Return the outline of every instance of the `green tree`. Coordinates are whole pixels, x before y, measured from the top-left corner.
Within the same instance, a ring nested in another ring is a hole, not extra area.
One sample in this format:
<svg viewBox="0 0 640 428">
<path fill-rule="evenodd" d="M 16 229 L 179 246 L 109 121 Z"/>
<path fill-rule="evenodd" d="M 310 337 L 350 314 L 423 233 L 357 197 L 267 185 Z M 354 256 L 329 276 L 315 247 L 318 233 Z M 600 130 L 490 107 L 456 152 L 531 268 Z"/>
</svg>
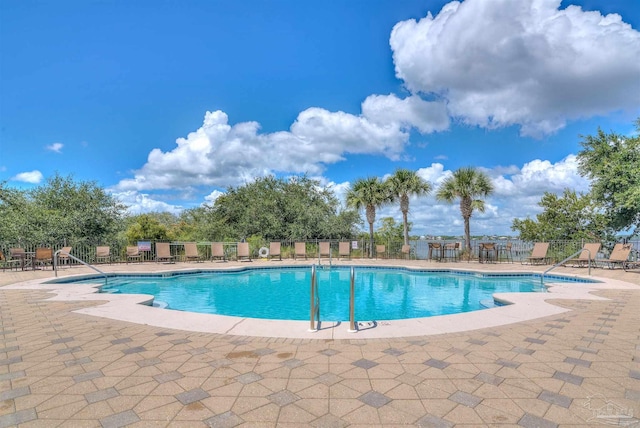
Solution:
<svg viewBox="0 0 640 428">
<path fill-rule="evenodd" d="M 445 179 L 437 190 L 436 199 L 451 203 L 459 198 L 460 210 L 464 221 L 465 247 L 469 256 L 471 254 L 470 233 L 470 219 L 473 213 L 474 209 L 484 213 L 485 205 L 484 200 L 479 198 L 485 198 L 493 193 L 494 188 L 488 176 L 482 172 L 471 167 L 465 167 L 457 170 L 450 176 Z"/>
<path fill-rule="evenodd" d="M 0 228 L 0 241 L 40 244 L 48 244 L 56 242 L 66 242 L 70 244 L 107 242 L 116 238 L 117 234 L 121 227 L 121 222 L 125 207 L 95 183 L 90 181 L 74 181 L 71 176 L 63 177 L 56 173 L 43 184 L 33 189 L 24 191 L 12 190 L 3 186 L 0 204 L 0 213 L 6 225 Z"/>
<path fill-rule="evenodd" d="M 572 190 L 566 188 L 561 197 L 553 193 L 545 192 L 538 205 L 544 210 L 536 216 L 535 220 L 528 218 L 522 220 L 514 218 L 511 229 L 518 232 L 521 240 L 534 242 L 560 240 L 593 240 L 606 241 L 612 239 L 611 230 L 606 227 L 607 217 L 601 213 L 598 205 L 594 203 L 589 195 L 579 194 Z"/>
<path fill-rule="evenodd" d="M 29 242 L 36 242 L 35 237 L 36 232 L 31 225 L 31 220 L 34 216 L 33 210 L 33 205 L 29 199 L 26 191 L 15 189 L 7 186 L 5 181 L 0 184 L 0 224 L 0 242 L 15 244 Z"/>
<path fill-rule="evenodd" d="M 411 195 L 419 196 L 428 195 L 432 190 L 432 185 L 423 179 L 414 171 L 406 169 L 397 169 L 394 174 L 386 180 L 390 190 L 392 201 L 400 200 L 400 207 L 403 217 L 403 236 L 405 245 L 409 244 L 408 214 L 409 210 L 409 200 Z"/>
<path fill-rule="evenodd" d="M 222 239 L 239 239 L 260 236 L 267 240 L 325 238 L 349 238 L 353 235 L 355 226 L 360 220 L 357 212 L 350 210 L 341 210 L 340 203 L 331 190 L 321 186 L 319 182 L 304 176 L 298 176 L 286 179 L 272 177 L 257 178 L 254 182 L 241 186 L 228 188 L 225 194 L 216 199 L 213 205 L 189 210 L 182 217 L 188 216 L 198 222 L 192 231 L 197 239 L 217 240 Z"/>
<path fill-rule="evenodd" d="M 636 232 L 640 231 L 640 118 L 635 121 L 636 135 L 632 137 L 618 135 L 614 133 L 608 134 L 599 129 L 596 136 L 584 136 L 581 143 L 583 150 L 578 153 L 579 170 L 581 174 L 591 180 L 591 193 L 595 201 L 602 205 L 611 227 L 618 231 L 635 228 Z"/>
<path fill-rule="evenodd" d="M 385 217 L 380 219 L 380 226 L 375 234 L 375 239 L 376 243 L 383 244 L 388 244 L 392 242 L 398 242 L 403 240 L 404 234 L 404 224 L 397 224 L 393 217 Z M 407 227 L 410 229 L 411 227 L 411 223 L 408 223 Z"/>
<path fill-rule="evenodd" d="M 376 208 L 380 207 L 390 202 L 390 196 L 388 187 L 380 180 L 376 176 L 363 179 L 357 179 L 347 193 L 346 198 L 347 205 L 358 210 L 364 207 L 366 215 L 366 219 L 369 224 L 369 237 L 370 241 L 369 256 L 371 259 L 373 257 L 374 235 L 374 230 L 373 225 L 375 221 L 376 212 Z"/>
<path fill-rule="evenodd" d="M 165 240 L 170 239 L 168 228 L 158 220 L 158 217 L 150 214 L 141 214 L 131 218 L 131 222 L 125 233 L 128 244 L 132 244 L 140 240 Z"/>
</svg>

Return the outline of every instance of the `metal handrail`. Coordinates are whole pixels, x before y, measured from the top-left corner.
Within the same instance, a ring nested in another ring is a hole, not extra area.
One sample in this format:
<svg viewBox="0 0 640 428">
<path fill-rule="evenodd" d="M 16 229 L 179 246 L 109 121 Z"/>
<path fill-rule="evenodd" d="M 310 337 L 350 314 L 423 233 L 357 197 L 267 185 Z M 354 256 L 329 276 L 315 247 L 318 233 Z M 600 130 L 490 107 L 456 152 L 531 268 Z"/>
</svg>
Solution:
<svg viewBox="0 0 640 428">
<path fill-rule="evenodd" d="M 350 303 L 349 308 L 350 326 L 348 332 L 353 333 L 357 332 L 357 329 L 355 323 L 355 282 L 355 270 L 352 265 L 350 272 Z"/>
<path fill-rule="evenodd" d="M 310 296 L 310 327 L 308 331 L 312 332 L 316 332 L 318 330 L 317 325 L 315 321 L 317 319 L 319 324 L 319 315 L 320 307 L 319 296 L 317 290 L 317 283 L 316 266 L 312 264 L 311 273 Z"/>
<path fill-rule="evenodd" d="M 588 253 L 588 275 L 591 275 L 591 253 L 589 249 L 585 248 L 583 248 L 574 253 L 566 258 L 560 262 L 557 263 L 548 269 L 543 272 L 541 276 L 541 284 L 545 283 L 544 282 L 544 276 L 549 272 L 559 266 L 563 264 L 574 257 L 579 254 L 583 251 L 587 251 Z"/>
<path fill-rule="evenodd" d="M 65 254 L 72 259 L 82 264 L 83 265 L 92 269 L 104 276 L 106 282 L 108 278 L 107 274 L 92 265 L 87 263 L 63 250 L 59 250 L 54 253 L 53 263 L 55 275 L 57 278 L 58 255 L 61 253 Z"/>
</svg>

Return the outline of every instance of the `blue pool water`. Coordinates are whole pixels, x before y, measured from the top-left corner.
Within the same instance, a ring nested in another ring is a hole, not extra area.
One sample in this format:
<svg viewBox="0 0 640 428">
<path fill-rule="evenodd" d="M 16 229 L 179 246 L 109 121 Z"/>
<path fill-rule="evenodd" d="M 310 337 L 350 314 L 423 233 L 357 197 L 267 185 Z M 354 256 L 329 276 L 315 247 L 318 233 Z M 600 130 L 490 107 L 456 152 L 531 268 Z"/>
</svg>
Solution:
<svg viewBox="0 0 640 428">
<path fill-rule="evenodd" d="M 166 302 L 169 309 L 252 318 L 299 320 L 309 320 L 310 306 L 310 267 L 302 268 L 282 268 L 248 269 L 237 271 L 207 271 L 185 274 L 177 272 L 173 274 L 139 276 L 123 275 L 110 277 L 102 292 L 154 295 L 156 301 Z M 483 309 L 487 301 L 493 302 L 492 294 L 500 292 L 544 292 L 538 275 L 521 274 L 503 275 L 487 275 L 462 272 L 442 272 L 360 267 L 355 270 L 355 317 L 359 320 L 387 320 L 425 317 L 465 312 Z M 333 268 L 318 271 L 320 307 L 320 319 L 324 321 L 348 321 L 350 268 Z M 572 281 L 576 279 L 553 276 L 552 282 Z M 104 283 L 104 278 L 97 277 L 85 282 Z"/>
</svg>

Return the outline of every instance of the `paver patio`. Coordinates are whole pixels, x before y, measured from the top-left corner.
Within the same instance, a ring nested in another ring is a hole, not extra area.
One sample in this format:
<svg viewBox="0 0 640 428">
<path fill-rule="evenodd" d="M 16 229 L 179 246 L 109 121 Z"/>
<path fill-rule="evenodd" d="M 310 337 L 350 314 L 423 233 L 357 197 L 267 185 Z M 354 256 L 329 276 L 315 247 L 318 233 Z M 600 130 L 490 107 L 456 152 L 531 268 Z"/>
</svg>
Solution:
<svg viewBox="0 0 640 428">
<path fill-rule="evenodd" d="M 554 300 L 554 304 L 571 309 L 564 313 L 509 325 L 446 334 L 372 339 L 353 338 L 339 340 L 259 337 L 192 332 L 132 323 L 73 312 L 101 304 L 95 301 L 46 301 L 52 294 L 43 289 L 17 290 L 5 286 L 23 281 L 53 276 L 52 271 L 0 272 L 0 427 L 19 426 L 65 427 L 180 426 L 338 427 L 453 426 L 595 427 L 615 423 L 640 427 L 640 273 L 601 269 L 592 271 L 595 278 L 607 277 L 625 281 L 635 286 L 596 292 L 607 300 Z M 439 264 L 406 260 L 403 265 L 484 269 L 541 271 L 541 267 L 513 265 Z M 158 269 L 159 265 L 150 263 L 134 266 L 114 265 L 105 269 Z M 63 268 L 61 275 L 89 273 L 84 267 Z M 586 275 L 586 269 L 558 268 L 557 273 Z M 177 264 L 170 269 L 194 268 L 193 264 Z M 207 268 L 220 266 L 205 262 Z"/>
</svg>

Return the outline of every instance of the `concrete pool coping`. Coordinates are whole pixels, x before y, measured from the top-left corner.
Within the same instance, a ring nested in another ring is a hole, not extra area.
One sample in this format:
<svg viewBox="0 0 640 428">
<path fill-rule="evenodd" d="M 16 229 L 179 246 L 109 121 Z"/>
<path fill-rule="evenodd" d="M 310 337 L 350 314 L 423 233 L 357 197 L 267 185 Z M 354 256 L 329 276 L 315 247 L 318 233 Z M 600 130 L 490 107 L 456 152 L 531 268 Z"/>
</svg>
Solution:
<svg viewBox="0 0 640 428">
<path fill-rule="evenodd" d="M 149 306 L 153 298 L 147 295 L 97 294 L 96 284 L 66 283 L 45 283 L 52 278 L 40 278 L 4 286 L 3 289 L 15 289 L 48 291 L 54 294 L 48 301 L 95 301 L 96 305 L 74 311 L 83 314 L 139 324 L 194 332 L 246 336 L 303 339 L 372 339 L 420 336 L 467 331 L 500 326 L 556 315 L 570 310 L 554 304 L 549 300 L 607 300 L 592 293 L 596 291 L 614 289 L 638 289 L 638 285 L 613 278 L 594 277 L 564 272 L 551 275 L 601 281 L 596 283 L 579 282 L 549 284 L 548 293 L 496 293 L 493 298 L 510 305 L 459 314 L 389 321 L 359 321 L 357 333 L 348 332 L 349 323 L 322 323 L 316 332 L 309 331 L 310 321 L 287 321 L 245 318 L 177 311 L 169 311 Z M 375 265 L 351 261 L 334 263 L 336 266 L 391 267 L 468 272 L 479 272 L 483 274 L 526 274 L 539 275 L 541 271 L 518 269 L 505 270 L 501 264 L 500 269 L 476 268 L 461 268 L 459 264 L 440 268 L 399 261 L 391 261 Z M 258 263 L 251 265 L 237 263 L 226 265 L 224 269 L 217 265 L 200 269 L 184 264 L 167 269 L 165 265 L 146 266 L 144 270 L 132 270 L 136 266 L 121 266 L 108 273 L 139 274 L 181 272 L 200 270 L 216 271 L 243 268 L 264 268 Z M 278 267 L 312 265 L 308 263 L 284 264 Z M 79 275 L 68 275 L 67 278 L 86 276 L 86 271 Z"/>
</svg>

